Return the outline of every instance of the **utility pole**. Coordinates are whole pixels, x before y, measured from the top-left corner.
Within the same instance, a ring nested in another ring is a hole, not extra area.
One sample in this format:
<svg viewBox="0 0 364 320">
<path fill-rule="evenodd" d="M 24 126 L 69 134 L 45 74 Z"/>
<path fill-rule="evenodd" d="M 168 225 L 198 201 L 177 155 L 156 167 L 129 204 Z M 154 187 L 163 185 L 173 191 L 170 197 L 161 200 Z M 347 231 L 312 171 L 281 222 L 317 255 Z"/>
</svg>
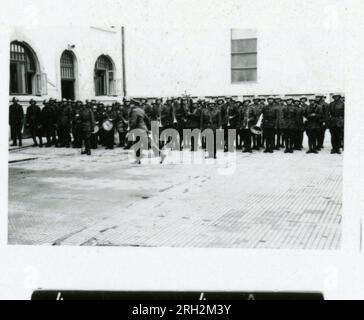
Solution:
<svg viewBox="0 0 364 320">
<path fill-rule="evenodd" d="M 126 77 L 125 60 L 125 37 L 124 28 L 122 25 L 121 30 L 121 40 L 122 66 L 122 78 L 123 92 L 124 98 L 127 94 L 126 85 Z"/>
</svg>

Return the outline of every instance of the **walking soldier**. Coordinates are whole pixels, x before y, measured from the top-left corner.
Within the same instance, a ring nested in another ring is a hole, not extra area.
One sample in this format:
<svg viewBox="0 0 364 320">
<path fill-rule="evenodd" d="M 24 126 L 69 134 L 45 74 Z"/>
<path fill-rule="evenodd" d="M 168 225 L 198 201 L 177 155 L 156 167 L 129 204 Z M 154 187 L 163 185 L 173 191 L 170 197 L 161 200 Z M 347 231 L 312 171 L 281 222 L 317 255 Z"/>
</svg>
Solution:
<svg viewBox="0 0 364 320">
<path fill-rule="evenodd" d="M 129 116 L 129 126 L 130 130 L 136 130 L 143 134 L 147 135 L 148 131 L 148 127 L 150 127 L 150 121 L 141 107 L 135 105 L 131 105 Z M 165 155 L 159 148 L 156 143 L 152 139 L 151 143 L 151 147 L 155 155 L 160 156 L 160 163 L 164 162 Z M 141 164 L 141 150 L 139 146 L 135 151 L 135 160 L 132 164 Z M 135 142 L 140 142 L 140 136 L 136 136 Z"/>
</svg>

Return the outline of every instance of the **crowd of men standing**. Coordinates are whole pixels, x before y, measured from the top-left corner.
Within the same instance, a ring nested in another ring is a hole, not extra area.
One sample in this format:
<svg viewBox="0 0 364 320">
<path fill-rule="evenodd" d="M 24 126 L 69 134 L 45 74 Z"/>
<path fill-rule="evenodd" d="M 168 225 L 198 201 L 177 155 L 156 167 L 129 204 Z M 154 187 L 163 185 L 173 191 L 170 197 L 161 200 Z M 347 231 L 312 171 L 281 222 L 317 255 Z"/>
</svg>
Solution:
<svg viewBox="0 0 364 320">
<path fill-rule="evenodd" d="M 158 121 L 161 133 L 164 129 L 172 128 L 178 131 L 180 138 L 180 147 L 189 146 L 194 152 L 194 143 L 183 141 L 183 129 L 211 129 L 215 132 L 219 129 L 224 130 L 225 150 L 228 150 L 228 129 L 236 129 L 236 136 L 234 144 L 238 150 L 250 153 L 265 147 L 264 153 L 271 153 L 284 147 L 284 153 L 292 153 L 296 150 L 302 150 L 304 131 L 308 137 L 308 153 L 317 153 L 322 149 L 326 130 L 330 129 L 332 149 L 331 153 L 341 154 L 340 149 L 344 147 L 344 120 L 345 98 L 340 94 L 334 94 L 332 103 L 328 104 L 324 95 L 318 95 L 313 98 L 302 97 L 298 99 L 291 97 L 284 99 L 275 97 L 247 99 L 239 101 L 230 97 L 219 97 L 212 99 L 203 99 L 184 97 L 171 98 L 164 100 L 160 98 L 151 100 L 145 99 L 124 99 L 122 104 L 117 102 L 110 105 L 105 105 L 94 100 L 84 102 L 52 99 L 43 102 L 42 108 L 32 99 L 25 113 L 17 99 L 13 98 L 9 111 L 9 121 L 13 146 L 22 146 L 22 133 L 24 125 L 28 128 L 35 146 L 44 147 L 81 148 L 83 154 L 91 155 L 91 150 L 103 146 L 107 149 L 113 149 L 115 145 L 115 132 L 119 135 L 119 147 L 128 149 L 131 145 L 127 138 L 128 131 L 137 128 L 149 130 L 151 121 Z M 257 126 L 262 128 L 262 134 L 251 129 Z M 158 140 L 160 149 L 164 143 L 157 137 L 153 137 L 154 141 Z M 216 157 L 216 148 L 211 156 Z M 201 145 L 205 148 L 203 138 Z"/>
</svg>

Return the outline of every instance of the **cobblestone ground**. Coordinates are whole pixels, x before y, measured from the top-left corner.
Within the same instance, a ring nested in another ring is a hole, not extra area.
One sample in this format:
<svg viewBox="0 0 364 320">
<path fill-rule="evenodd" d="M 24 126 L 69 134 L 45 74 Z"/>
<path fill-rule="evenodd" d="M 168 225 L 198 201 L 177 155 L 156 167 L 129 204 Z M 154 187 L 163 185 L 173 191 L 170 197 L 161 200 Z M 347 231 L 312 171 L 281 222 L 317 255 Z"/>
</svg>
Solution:
<svg viewBox="0 0 364 320">
<path fill-rule="evenodd" d="M 303 151 L 285 155 L 282 151 L 269 154 L 258 152 L 251 154 L 233 154 L 217 163 L 187 164 L 179 160 L 182 154 L 185 160 L 190 154 L 173 151 L 167 158 L 164 164 L 148 164 L 149 158 L 143 159 L 141 167 L 129 164 L 128 152 L 118 148 L 113 151 L 97 149 L 91 157 L 83 156 L 76 149 L 34 148 L 14 149 L 9 152 L 9 215 L 8 238 L 11 244 L 118 246 L 254 248 L 293 249 L 338 249 L 340 244 L 340 227 L 341 221 L 343 156 L 330 154 L 327 140 L 326 147 L 319 155 L 307 154 Z M 195 156 L 195 162 L 202 158 L 198 152 Z"/>
</svg>

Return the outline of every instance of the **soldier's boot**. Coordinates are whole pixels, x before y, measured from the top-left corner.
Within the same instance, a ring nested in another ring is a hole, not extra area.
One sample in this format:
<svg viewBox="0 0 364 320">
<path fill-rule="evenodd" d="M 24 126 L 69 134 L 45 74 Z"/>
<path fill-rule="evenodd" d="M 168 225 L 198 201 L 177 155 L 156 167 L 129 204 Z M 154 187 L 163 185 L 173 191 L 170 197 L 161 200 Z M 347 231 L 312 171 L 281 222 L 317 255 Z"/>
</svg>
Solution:
<svg viewBox="0 0 364 320">
<path fill-rule="evenodd" d="M 133 162 L 130 163 L 133 165 L 140 165 L 141 163 L 141 162 L 140 158 L 136 158 Z"/>
<path fill-rule="evenodd" d="M 166 157 L 166 154 L 162 152 L 161 151 L 160 158 L 160 163 L 161 165 L 164 161 Z"/>
</svg>

